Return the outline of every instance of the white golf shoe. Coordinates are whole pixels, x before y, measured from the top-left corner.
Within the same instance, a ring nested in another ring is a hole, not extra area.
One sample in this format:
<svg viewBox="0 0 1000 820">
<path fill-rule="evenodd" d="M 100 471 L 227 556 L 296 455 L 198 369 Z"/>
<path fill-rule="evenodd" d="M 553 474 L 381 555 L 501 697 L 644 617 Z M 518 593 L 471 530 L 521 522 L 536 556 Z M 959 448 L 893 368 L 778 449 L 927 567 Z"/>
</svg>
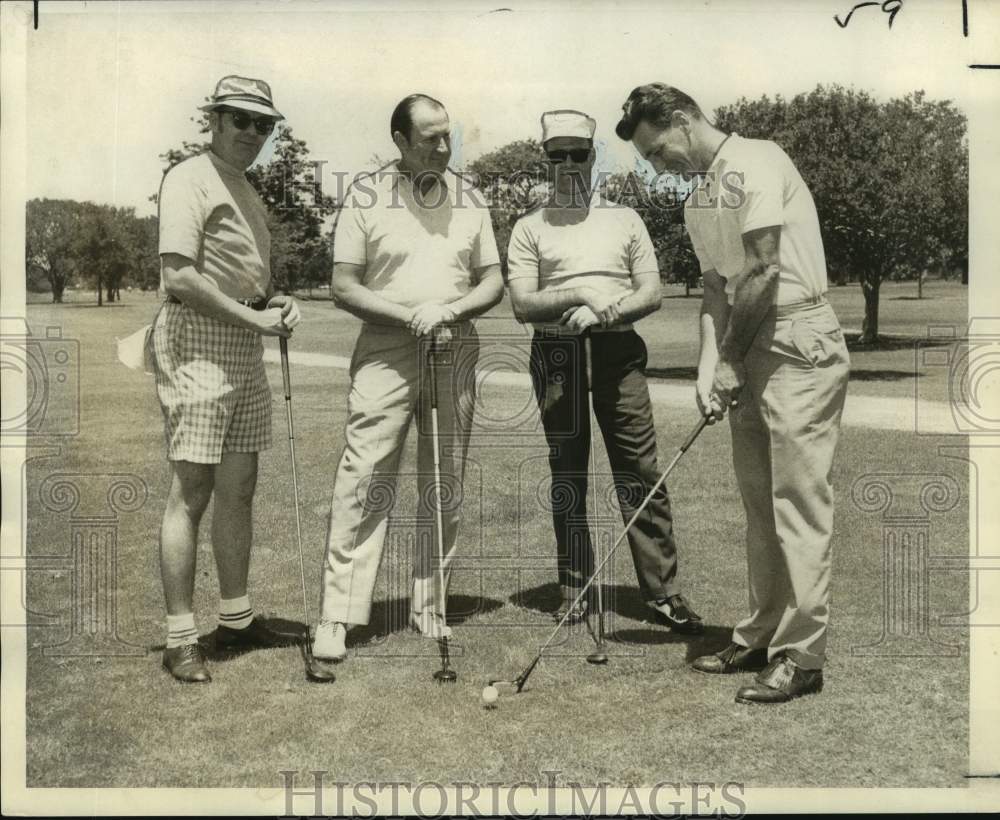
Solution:
<svg viewBox="0 0 1000 820">
<path fill-rule="evenodd" d="M 452 633 L 451 628 L 446 625 L 442 617 L 439 613 L 429 612 L 411 613 L 410 623 L 412 628 L 423 636 L 430 639 L 438 640 L 451 637 Z"/>
<path fill-rule="evenodd" d="M 347 629 L 345 624 L 337 622 L 323 620 L 318 624 L 313 641 L 312 650 L 313 657 L 321 660 L 334 661 L 341 661 L 346 657 L 347 653 L 345 642 Z"/>
</svg>

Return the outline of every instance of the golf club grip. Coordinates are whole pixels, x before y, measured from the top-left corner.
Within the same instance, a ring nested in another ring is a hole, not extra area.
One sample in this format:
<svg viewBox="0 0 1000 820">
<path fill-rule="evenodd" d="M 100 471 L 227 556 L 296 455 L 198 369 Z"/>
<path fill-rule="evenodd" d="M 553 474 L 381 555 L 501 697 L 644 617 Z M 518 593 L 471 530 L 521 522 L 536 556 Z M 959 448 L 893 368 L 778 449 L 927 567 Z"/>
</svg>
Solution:
<svg viewBox="0 0 1000 820">
<path fill-rule="evenodd" d="M 590 330 L 584 332 L 584 343 L 585 365 L 587 392 L 593 393 L 593 376 L 592 353 L 591 339 Z"/>
<path fill-rule="evenodd" d="M 683 453 L 687 451 L 702 431 L 707 425 L 709 420 L 709 416 L 702 416 L 698 423 L 693 429 L 679 449 L 679 452 Z"/>
<path fill-rule="evenodd" d="M 427 359 L 429 372 L 430 390 L 430 403 L 432 408 L 437 408 L 438 404 L 437 385 L 437 372 L 435 358 L 437 345 L 436 338 L 432 337 L 430 345 L 428 349 Z"/>
<path fill-rule="evenodd" d="M 291 396 L 289 364 L 288 357 L 288 345 L 286 337 L 279 337 L 280 355 L 281 361 L 284 395 L 286 400 L 290 400 Z"/>
</svg>

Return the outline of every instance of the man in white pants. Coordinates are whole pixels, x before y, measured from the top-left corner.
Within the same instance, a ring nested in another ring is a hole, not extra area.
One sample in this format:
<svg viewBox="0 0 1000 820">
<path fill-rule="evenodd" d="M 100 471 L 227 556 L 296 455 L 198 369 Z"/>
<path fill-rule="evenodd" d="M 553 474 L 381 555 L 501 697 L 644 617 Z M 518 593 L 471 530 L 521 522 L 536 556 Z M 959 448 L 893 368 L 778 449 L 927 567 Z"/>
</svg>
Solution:
<svg viewBox="0 0 1000 820">
<path fill-rule="evenodd" d="M 460 517 L 461 486 L 473 414 L 478 338 L 470 320 L 499 303 L 503 289 L 497 249 L 488 210 L 461 177 L 450 171 L 450 122 L 443 104 L 425 95 L 414 93 L 400 102 L 391 116 L 390 130 L 401 159 L 353 185 L 336 227 L 332 289 L 337 305 L 364 320 L 353 356 L 344 449 L 336 474 L 322 582 L 321 618 L 314 637 L 313 656 L 320 661 L 340 661 L 346 656 L 345 633 L 350 624 L 367 624 L 404 442 L 414 415 L 418 421 L 418 526 L 411 601 L 411 626 L 434 640 L 449 635 L 440 607 L 444 595 Z M 439 357 L 438 383 L 445 589 L 440 589 L 433 508 L 433 453 L 429 425 L 429 377 L 427 357 L 431 338 L 445 355 Z"/>
<path fill-rule="evenodd" d="M 701 175 L 685 207 L 685 221 L 705 279 L 696 399 L 700 412 L 718 419 L 739 400 L 730 416 L 734 467 L 746 511 L 750 614 L 734 628 L 731 644 L 721 652 L 695 659 L 693 669 L 710 675 L 758 671 L 755 682 L 738 689 L 735 700 L 744 703 L 777 703 L 822 690 L 829 611 L 830 549 L 834 508 L 831 472 L 848 381 L 849 358 L 838 320 L 826 299 L 827 273 L 817 213 L 811 194 L 791 160 L 776 143 L 723 134 L 711 124 L 691 97 L 668 85 L 656 82 L 632 90 L 616 131 L 659 171 Z"/>
</svg>

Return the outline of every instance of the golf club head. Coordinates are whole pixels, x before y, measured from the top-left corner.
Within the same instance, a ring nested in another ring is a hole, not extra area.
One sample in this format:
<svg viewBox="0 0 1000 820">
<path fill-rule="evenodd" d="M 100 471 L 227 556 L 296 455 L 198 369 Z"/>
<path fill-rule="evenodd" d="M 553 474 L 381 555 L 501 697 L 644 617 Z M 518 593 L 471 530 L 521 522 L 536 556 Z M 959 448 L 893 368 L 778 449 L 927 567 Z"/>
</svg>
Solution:
<svg viewBox="0 0 1000 820">
<path fill-rule="evenodd" d="M 433 678 L 439 683 L 455 683 L 457 680 L 457 673 L 453 670 L 449 668 L 443 668 L 438 670 L 433 674 Z"/>
<path fill-rule="evenodd" d="M 604 665 L 608 663 L 609 658 L 604 649 L 603 645 L 598 645 L 593 652 L 586 657 L 587 662 L 593 665 Z"/>
<path fill-rule="evenodd" d="M 502 692 L 504 691 L 508 691 L 513 694 L 517 694 L 521 692 L 523 686 L 523 682 L 520 678 L 512 680 L 492 679 L 488 680 L 488 685 L 496 687 Z M 504 689 L 500 689 L 500 687 L 504 687 Z"/>
<path fill-rule="evenodd" d="M 310 641 L 306 640 L 300 644 L 300 649 L 303 659 L 307 680 L 314 683 L 332 683 L 336 679 L 332 663 L 316 659 L 312 654 Z"/>
</svg>

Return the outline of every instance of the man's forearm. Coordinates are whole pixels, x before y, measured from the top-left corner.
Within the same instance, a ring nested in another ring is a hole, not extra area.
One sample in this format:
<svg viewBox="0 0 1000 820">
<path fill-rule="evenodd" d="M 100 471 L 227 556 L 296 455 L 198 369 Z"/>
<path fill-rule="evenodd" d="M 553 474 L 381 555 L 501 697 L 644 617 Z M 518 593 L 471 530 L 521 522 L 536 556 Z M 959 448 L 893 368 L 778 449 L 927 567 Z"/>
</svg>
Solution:
<svg viewBox="0 0 1000 820">
<path fill-rule="evenodd" d="M 413 312 L 410 308 L 394 303 L 378 295 L 359 283 L 352 282 L 335 286 L 332 290 L 334 304 L 361 319 L 376 324 L 406 326 Z"/>
<path fill-rule="evenodd" d="M 512 303 L 515 315 L 520 322 L 537 322 L 559 320 L 567 309 L 575 308 L 587 303 L 588 288 L 582 287 L 538 291 L 517 295 L 511 294 Z"/>
<path fill-rule="evenodd" d="M 662 298 L 661 288 L 658 282 L 655 286 L 642 286 L 626 296 L 619 303 L 619 308 L 622 314 L 621 322 L 624 323 L 636 321 L 660 309 Z"/>
<path fill-rule="evenodd" d="M 720 358 L 727 362 L 741 363 L 747 354 L 766 313 L 775 302 L 779 278 L 779 268 L 777 264 L 765 265 L 762 261 L 755 261 L 741 274 L 740 281 L 735 290 L 733 303 L 724 335 L 719 348 Z"/>
<path fill-rule="evenodd" d="M 503 282 L 498 268 L 483 276 L 476 286 L 463 296 L 455 301 L 447 303 L 446 307 L 455 313 L 455 321 L 462 321 L 476 317 L 489 310 L 501 301 L 503 294 Z"/>
<path fill-rule="evenodd" d="M 226 296 L 191 265 L 164 271 L 164 289 L 168 294 L 199 313 L 232 325 L 248 329 L 256 329 L 253 321 L 254 315 L 251 309 Z"/>
</svg>

